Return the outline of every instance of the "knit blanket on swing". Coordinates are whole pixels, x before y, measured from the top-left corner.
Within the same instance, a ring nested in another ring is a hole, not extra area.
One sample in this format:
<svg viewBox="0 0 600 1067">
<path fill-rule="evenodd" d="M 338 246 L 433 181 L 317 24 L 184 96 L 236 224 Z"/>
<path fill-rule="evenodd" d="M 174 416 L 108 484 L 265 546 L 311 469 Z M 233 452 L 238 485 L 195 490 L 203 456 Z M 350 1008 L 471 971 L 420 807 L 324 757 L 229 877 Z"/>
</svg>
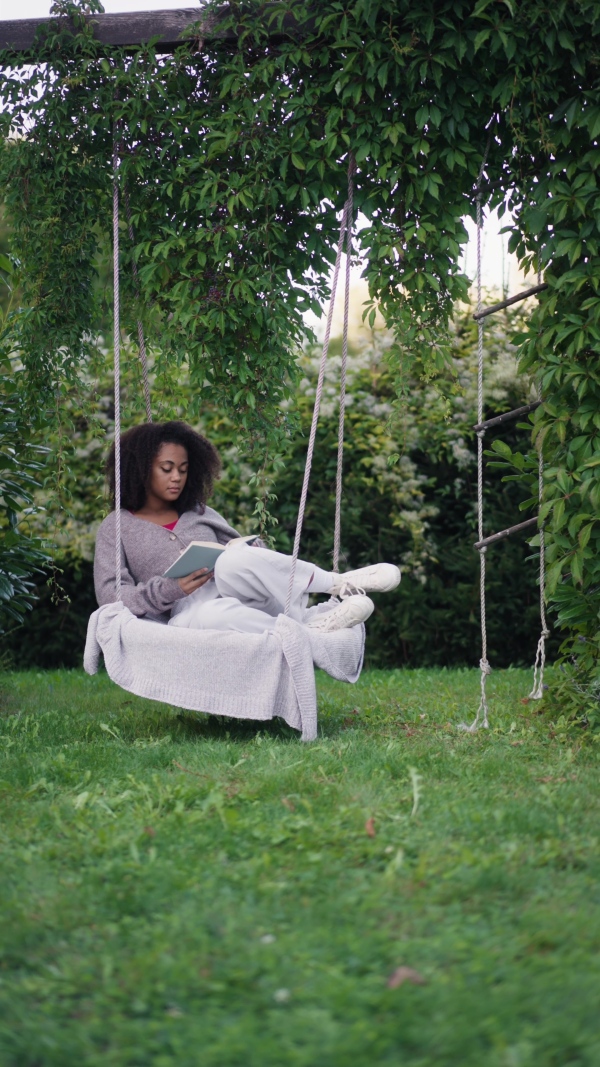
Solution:
<svg viewBox="0 0 600 1067">
<path fill-rule="evenodd" d="M 312 630 L 283 615 L 279 615 L 274 632 L 261 634 L 176 628 L 134 616 L 121 601 L 100 607 L 90 617 L 84 656 L 84 668 L 89 675 L 97 673 L 101 652 L 109 676 L 119 687 L 135 695 L 192 711 L 260 721 L 281 717 L 291 728 L 301 731 L 302 741 L 313 741 L 317 735 L 317 702 L 314 666 L 319 667 L 335 679 L 353 683 L 359 679 L 364 656 L 365 630 L 363 625 L 328 633 Z"/>
</svg>

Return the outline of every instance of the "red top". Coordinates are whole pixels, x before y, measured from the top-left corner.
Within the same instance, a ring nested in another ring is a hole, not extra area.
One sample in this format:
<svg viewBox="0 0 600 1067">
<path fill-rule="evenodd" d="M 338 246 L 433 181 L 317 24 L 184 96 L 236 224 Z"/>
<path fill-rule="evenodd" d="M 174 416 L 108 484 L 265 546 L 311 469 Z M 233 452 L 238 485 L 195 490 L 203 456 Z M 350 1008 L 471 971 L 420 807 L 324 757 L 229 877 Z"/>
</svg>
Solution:
<svg viewBox="0 0 600 1067">
<path fill-rule="evenodd" d="M 161 527 L 169 530 L 173 530 L 177 524 L 178 520 L 178 519 L 173 522 L 168 524 L 165 524 Z M 130 514 L 135 515 L 135 512 L 131 511 L 130 510 Z"/>
</svg>

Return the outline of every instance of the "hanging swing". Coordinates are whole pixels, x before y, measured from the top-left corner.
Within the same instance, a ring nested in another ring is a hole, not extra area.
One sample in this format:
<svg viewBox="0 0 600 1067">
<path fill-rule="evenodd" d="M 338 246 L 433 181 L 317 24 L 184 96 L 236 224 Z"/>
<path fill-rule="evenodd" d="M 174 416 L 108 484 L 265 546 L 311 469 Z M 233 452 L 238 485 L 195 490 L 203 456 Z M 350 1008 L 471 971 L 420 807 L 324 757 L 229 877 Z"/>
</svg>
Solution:
<svg viewBox="0 0 600 1067">
<path fill-rule="evenodd" d="M 481 625 L 480 700 L 476 715 L 471 724 L 459 723 L 459 729 L 474 734 L 480 727 L 489 728 L 489 712 L 486 690 L 487 678 L 492 671 L 487 654 L 486 579 L 486 555 L 488 547 L 515 534 L 538 525 L 540 550 L 539 569 L 540 632 L 533 671 L 533 684 L 528 699 L 541 700 L 544 691 L 545 645 L 550 633 L 545 612 L 545 542 L 543 525 L 539 525 L 539 513 L 542 505 L 544 469 L 541 445 L 538 441 L 538 515 L 492 535 L 484 537 L 483 459 L 484 439 L 487 430 L 525 416 L 539 407 L 542 402 L 541 388 L 538 384 L 538 400 L 487 420 L 483 421 L 484 353 L 483 339 L 485 318 L 518 302 L 538 294 L 547 289 L 538 271 L 537 285 L 484 309 L 482 303 L 482 254 L 481 241 L 483 228 L 481 187 L 491 140 L 491 133 L 479 173 L 476 189 L 477 235 L 477 310 L 473 317 L 478 326 L 477 360 L 477 422 L 474 428 L 477 435 L 477 507 L 478 539 L 474 546 L 479 551 L 480 567 L 480 613 Z"/>
<path fill-rule="evenodd" d="M 339 571 L 345 400 L 348 335 L 351 244 L 355 160 L 350 156 L 347 199 L 343 210 L 304 475 L 295 535 L 291 570 L 284 614 L 279 616 L 274 631 L 262 634 L 177 628 L 136 616 L 121 602 L 121 527 L 120 442 L 121 428 L 119 242 L 119 158 L 116 146 L 113 161 L 114 381 L 115 401 L 115 555 L 116 565 L 115 602 L 98 608 L 89 619 L 83 666 L 89 675 L 97 672 L 101 652 L 110 679 L 130 693 L 193 711 L 263 721 L 278 716 L 300 732 L 304 741 L 314 740 L 317 734 L 317 707 L 314 665 L 338 680 L 354 683 L 360 675 L 364 655 L 365 625 L 328 632 L 308 628 L 289 618 L 289 612 L 310 477 L 342 252 L 346 242 L 346 262 L 334 529 L 333 572 Z M 147 419 L 152 420 L 143 327 L 137 322 Z M 128 200 L 124 196 L 129 235 L 133 239 Z"/>
</svg>

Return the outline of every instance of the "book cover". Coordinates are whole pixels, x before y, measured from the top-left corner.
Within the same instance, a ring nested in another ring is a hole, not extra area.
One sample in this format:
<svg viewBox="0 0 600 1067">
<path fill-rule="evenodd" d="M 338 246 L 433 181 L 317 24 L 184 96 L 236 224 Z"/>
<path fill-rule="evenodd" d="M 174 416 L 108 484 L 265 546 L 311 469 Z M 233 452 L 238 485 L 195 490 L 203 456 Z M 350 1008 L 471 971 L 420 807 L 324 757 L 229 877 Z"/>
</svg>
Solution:
<svg viewBox="0 0 600 1067">
<path fill-rule="evenodd" d="M 221 545 L 216 542 L 205 542 L 197 541 L 191 542 L 178 558 L 164 573 L 164 577 L 175 578 L 182 578 L 198 570 L 205 568 L 212 571 L 219 556 L 226 549 L 241 545 L 247 545 L 258 539 L 258 535 L 251 535 L 247 537 L 235 538 L 225 546 Z"/>
</svg>

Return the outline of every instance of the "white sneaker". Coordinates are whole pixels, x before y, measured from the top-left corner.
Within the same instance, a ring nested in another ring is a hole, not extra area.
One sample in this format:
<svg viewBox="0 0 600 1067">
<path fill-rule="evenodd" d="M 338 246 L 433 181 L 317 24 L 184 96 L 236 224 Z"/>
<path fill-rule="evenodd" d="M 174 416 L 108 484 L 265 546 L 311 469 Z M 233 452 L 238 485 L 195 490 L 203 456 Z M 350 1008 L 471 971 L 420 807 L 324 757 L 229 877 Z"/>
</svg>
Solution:
<svg viewBox="0 0 600 1067">
<path fill-rule="evenodd" d="M 397 566 L 387 563 L 380 563 L 350 571 L 334 576 L 334 584 L 330 592 L 334 596 L 345 598 L 361 592 L 388 592 L 397 587 L 400 582 L 401 576 L 400 570 Z"/>
<path fill-rule="evenodd" d="M 344 600 L 330 611 L 313 616 L 307 623 L 307 627 L 323 632 L 328 632 L 352 627 L 366 621 L 374 610 L 374 604 L 370 598 L 364 595 L 348 595 Z"/>
</svg>

